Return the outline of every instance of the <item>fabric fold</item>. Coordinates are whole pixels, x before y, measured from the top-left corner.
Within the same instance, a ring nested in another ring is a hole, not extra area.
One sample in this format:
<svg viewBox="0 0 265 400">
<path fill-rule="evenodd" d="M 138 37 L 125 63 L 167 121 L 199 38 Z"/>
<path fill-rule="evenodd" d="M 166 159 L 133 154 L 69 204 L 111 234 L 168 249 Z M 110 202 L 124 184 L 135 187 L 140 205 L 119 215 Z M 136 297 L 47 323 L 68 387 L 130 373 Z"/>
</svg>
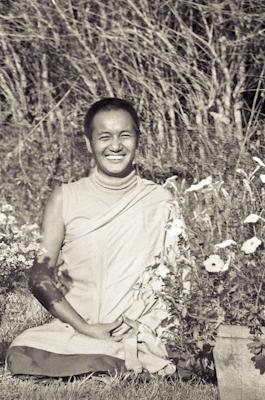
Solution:
<svg viewBox="0 0 265 400">
<path fill-rule="evenodd" d="M 73 355 L 99 355 L 113 357 L 123 361 L 126 367 L 135 371 L 146 370 L 152 372 L 160 371 L 171 364 L 167 357 L 163 344 L 156 338 L 155 330 L 165 316 L 165 312 L 153 296 L 147 301 L 135 298 L 134 286 L 147 266 L 155 262 L 155 257 L 162 255 L 165 242 L 165 229 L 172 212 L 167 205 L 171 198 L 170 192 L 152 182 L 137 177 L 137 185 L 114 192 L 96 189 L 90 177 L 63 186 L 63 213 L 66 232 L 61 254 L 63 264 L 58 268 L 70 282 L 65 297 L 81 316 L 92 323 L 105 323 L 112 322 L 124 314 L 130 319 L 140 321 L 147 330 L 136 332 L 130 332 L 123 342 L 119 342 L 95 339 L 80 334 L 68 325 L 56 320 L 44 325 L 26 330 L 15 339 L 11 345 L 10 350 L 25 347 L 41 351 L 68 356 Z M 32 367 L 29 373 L 33 374 Z"/>
</svg>

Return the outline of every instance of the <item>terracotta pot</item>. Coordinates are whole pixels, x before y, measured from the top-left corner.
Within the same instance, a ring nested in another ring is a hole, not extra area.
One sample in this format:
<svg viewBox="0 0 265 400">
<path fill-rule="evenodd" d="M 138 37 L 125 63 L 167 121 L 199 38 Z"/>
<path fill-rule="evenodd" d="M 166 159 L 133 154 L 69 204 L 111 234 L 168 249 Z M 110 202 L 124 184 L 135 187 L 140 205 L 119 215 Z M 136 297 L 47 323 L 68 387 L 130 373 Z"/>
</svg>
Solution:
<svg viewBox="0 0 265 400">
<path fill-rule="evenodd" d="M 260 370 L 256 368 L 254 363 L 251 359 L 253 355 L 246 345 L 251 342 L 251 338 L 248 327 L 242 326 L 237 326 L 223 325 L 219 328 L 213 353 L 217 376 L 219 393 L 220 400 L 265 400 L 265 373 L 262 375 Z M 265 337 L 265 329 L 264 331 L 264 339 Z"/>
</svg>

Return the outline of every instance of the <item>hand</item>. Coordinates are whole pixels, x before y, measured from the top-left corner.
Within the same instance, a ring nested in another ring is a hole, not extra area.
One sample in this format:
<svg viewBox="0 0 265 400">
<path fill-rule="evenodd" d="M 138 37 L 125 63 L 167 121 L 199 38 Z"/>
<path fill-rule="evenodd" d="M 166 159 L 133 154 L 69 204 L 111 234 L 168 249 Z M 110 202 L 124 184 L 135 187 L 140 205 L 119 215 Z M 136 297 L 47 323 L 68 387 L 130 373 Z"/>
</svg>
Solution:
<svg viewBox="0 0 265 400">
<path fill-rule="evenodd" d="M 122 317 L 123 318 L 123 322 L 122 326 L 119 326 L 119 328 L 114 330 L 112 333 L 113 336 L 118 337 L 122 336 L 124 337 L 131 333 L 137 334 L 139 329 L 140 324 L 141 325 L 139 321 L 133 320 L 129 318 L 123 314 Z"/>
<path fill-rule="evenodd" d="M 112 332 L 123 324 L 123 319 L 122 317 L 117 319 L 111 323 L 88 324 L 87 323 L 81 327 L 82 328 L 77 331 L 80 333 L 85 335 L 91 337 L 104 340 L 110 340 L 118 342 L 122 340 L 124 335 L 114 336 L 112 336 Z"/>
<path fill-rule="evenodd" d="M 123 314 L 123 319 L 125 324 L 128 326 L 128 330 L 132 329 L 135 333 L 137 333 L 140 325 L 142 325 L 137 320 L 133 320 L 124 315 Z"/>
</svg>

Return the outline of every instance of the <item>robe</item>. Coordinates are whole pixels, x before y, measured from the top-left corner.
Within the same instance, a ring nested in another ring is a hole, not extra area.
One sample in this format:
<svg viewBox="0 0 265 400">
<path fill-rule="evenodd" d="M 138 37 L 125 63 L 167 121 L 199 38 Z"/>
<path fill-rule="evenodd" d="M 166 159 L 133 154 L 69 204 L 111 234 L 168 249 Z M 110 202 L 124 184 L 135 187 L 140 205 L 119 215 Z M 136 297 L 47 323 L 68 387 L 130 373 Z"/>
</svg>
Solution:
<svg viewBox="0 0 265 400">
<path fill-rule="evenodd" d="M 109 323 L 124 315 L 133 320 L 140 322 L 140 330 L 130 330 L 128 334 L 121 342 L 98 339 L 86 336 L 75 331 L 71 326 L 56 319 L 41 326 L 28 329 L 19 335 L 12 343 L 7 354 L 7 365 L 13 375 L 24 374 L 53 377 L 76 375 L 96 371 L 115 371 L 132 370 L 137 373 L 144 371 L 165 373 L 175 371 L 168 357 L 165 346 L 156 336 L 156 329 L 167 315 L 167 311 L 160 307 L 158 299 L 154 296 L 147 301 L 135 295 L 135 288 L 146 267 L 155 262 L 155 257 L 162 254 L 166 238 L 166 225 L 171 217 L 171 208 L 167 206 L 171 199 L 171 195 L 169 191 L 151 181 L 136 176 L 123 188 L 115 190 L 107 185 L 102 185 L 97 182 L 96 177 L 92 176 L 63 186 L 63 216 L 65 227 L 65 237 L 61 252 L 62 265 L 59 270 L 62 276 L 67 276 L 68 285 L 65 297 L 75 310 L 89 323 Z M 115 334 L 123 333 L 129 327 L 122 325 Z"/>
</svg>

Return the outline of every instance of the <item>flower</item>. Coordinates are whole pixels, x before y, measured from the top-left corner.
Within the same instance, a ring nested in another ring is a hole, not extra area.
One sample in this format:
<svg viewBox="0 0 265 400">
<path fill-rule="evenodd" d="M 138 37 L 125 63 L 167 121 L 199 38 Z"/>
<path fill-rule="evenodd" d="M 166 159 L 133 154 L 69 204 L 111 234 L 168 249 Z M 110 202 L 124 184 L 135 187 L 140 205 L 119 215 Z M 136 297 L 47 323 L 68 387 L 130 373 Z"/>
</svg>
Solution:
<svg viewBox="0 0 265 400">
<path fill-rule="evenodd" d="M 6 223 L 7 219 L 7 217 L 4 213 L 0 212 L 0 225 L 4 225 Z"/>
<path fill-rule="evenodd" d="M 256 223 L 260 218 L 261 217 L 256 214 L 249 214 L 244 221 L 244 225 L 246 223 Z"/>
<path fill-rule="evenodd" d="M 149 270 L 145 270 L 142 276 L 142 284 L 145 285 L 149 283 L 149 282 L 152 278 L 151 271 Z"/>
<path fill-rule="evenodd" d="M 265 170 L 260 159 L 254 171 L 248 174 L 242 170 L 237 170 L 240 174 L 235 190 L 232 197 L 228 187 L 224 188 L 225 182 L 211 182 L 211 177 L 202 180 L 185 191 L 183 185 L 179 185 L 178 191 L 171 191 L 174 196 L 167 204 L 173 217 L 166 225 L 166 234 L 169 240 L 165 241 L 165 251 L 155 258 L 153 266 L 148 266 L 151 277 L 146 285 L 140 285 L 142 299 L 148 290 L 152 292 L 144 303 L 154 299 L 162 303 L 155 308 L 160 311 L 161 304 L 165 305 L 168 316 L 156 325 L 156 334 L 163 343 L 167 345 L 172 354 L 176 351 L 177 357 L 194 366 L 194 358 L 205 360 L 201 350 L 213 346 L 219 324 L 244 325 L 255 330 L 265 326 L 263 298 L 260 292 L 265 270 L 265 253 L 260 250 L 258 257 L 248 256 L 260 246 L 265 232 L 265 217 L 262 213 L 263 189 L 256 172 L 260 169 L 265 184 Z M 254 232 L 249 237 L 256 235 L 244 243 L 245 228 Z M 241 188 L 243 179 L 249 195 Z M 175 318 L 179 321 L 178 326 L 171 326 Z M 183 208 L 184 221 L 183 219 L 178 204 Z M 203 188 L 199 194 L 194 191 Z M 175 198 L 176 208 L 172 205 Z M 257 189 L 253 187 L 258 182 Z M 193 190 L 195 195 L 189 195 Z"/>
<path fill-rule="evenodd" d="M 169 235 L 172 236 L 179 236 L 183 233 L 184 227 L 184 223 L 182 219 L 180 218 L 175 218 L 172 222 L 172 223 L 169 229 Z"/>
<path fill-rule="evenodd" d="M 215 243 L 215 247 L 216 249 L 221 248 L 225 248 L 231 245 L 235 245 L 237 244 L 234 240 L 230 239 L 226 240 L 220 243 L 216 244 Z"/>
<path fill-rule="evenodd" d="M 166 331 L 166 327 L 158 326 L 156 330 L 157 335 L 159 338 L 162 337 L 163 333 Z"/>
<path fill-rule="evenodd" d="M 219 255 L 213 254 L 214 255 L 210 255 L 204 262 L 205 269 L 209 272 L 213 273 L 220 272 L 224 272 L 228 269 L 229 263 L 227 263 L 225 264 Z"/>
<path fill-rule="evenodd" d="M 25 273 L 32 265 L 34 259 L 38 252 L 39 246 L 39 230 L 36 224 L 28 225 L 30 224 L 20 225 L 15 216 L 15 211 L 11 205 L 7 204 L 1 207 L 0 216 L 0 272 L 1 292 L 7 292 L 13 288 L 14 282 L 21 283 L 25 277 Z"/>
<path fill-rule="evenodd" d="M 4 204 L 2 207 L 2 212 L 6 213 L 13 212 L 13 208 L 12 206 L 8 204 Z"/>
<path fill-rule="evenodd" d="M 8 218 L 8 223 L 10 224 L 14 224 L 16 222 L 16 218 L 12 215 L 9 215 Z"/>
<path fill-rule="evenodd" d="M 265 165 L 263 161 L 259 158 L 257 157 L 253 157 L 253 160 L 257 162 L 261 167 L 265 167 Z"/>
<path fill-rule="evenodd" d="M 254 236 L 254 237 L 251 238 L 244 242 L 241 248 L 242 251 L 246 254 L 250 254 L 255 252 L 256 250 L 261 244 L 262 243 L 261 240 Z"/>
<path fill-rule="evenodd" d="M 159 276 L 163 279 L 167 276 L 170 271 L 168 267 L 166 265 L 162 264 L 160 264 L 157 269 L 156 272 L 157 275 Z"/>
<path fill-rule="evenodd" d="M 24 263 L 25 261 L 26 263 L 26 258 L 21 254 L 20 253 L 17 257 L 17 261 L 20 262 Z"/>
<path fill-rule="evenodd" d="M 261 173 L 260 178 L 263 184 L 264 182 L 265 184 L 265 174 L 262 174 Z"/>
<path fill-rule="evenodd" d="M 201 180 L 198 184 L 191 185 L 186 191 L 186 192 L 190 192 L 199 190 L 206 186 L 210 185 L 212 182 L 212 177 L 210 176 L 205 179 Z"/>
<path fill-rule="evenodd" d="M 152 280 L 151 285 L 151 286 L 153 290 L 153 291 L 158 292 L 156 291 L 161 291 L 164 285 L 164 284 L 163 280 L 159 278 L 160 279 L 156 279 Z"/>
</svg>

